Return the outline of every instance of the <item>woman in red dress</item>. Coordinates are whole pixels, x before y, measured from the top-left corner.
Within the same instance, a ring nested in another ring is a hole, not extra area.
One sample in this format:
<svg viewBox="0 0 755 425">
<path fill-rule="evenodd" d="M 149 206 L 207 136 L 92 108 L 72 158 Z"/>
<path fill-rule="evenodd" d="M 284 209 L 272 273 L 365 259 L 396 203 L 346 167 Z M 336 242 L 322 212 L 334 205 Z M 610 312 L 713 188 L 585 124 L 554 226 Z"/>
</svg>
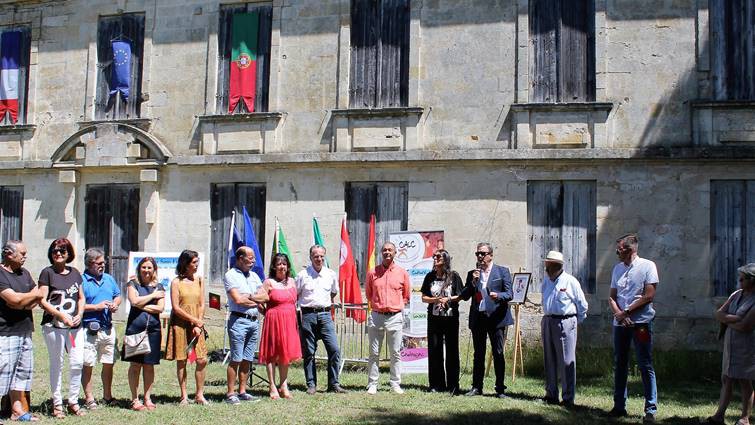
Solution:
<svg viewBox="0 0 755 425">
<path fill-rule="evenodd" d="M 297 293 L 294 280 L 290 276 L 290 263 L 288 257 L 284 254 L 278 253 L 273 257 L 269 272 L 269 278 L 263 282 L 263 287 L 267 292 L 270 298 L 264 309 L 265 319 L 263 325 L 260 348 L 259 361 L 266 364 L 271 399 L 285 398 L 292 399 L 288 386 L 287 378 L 289 365 L 291 362 L 302 358 L 301 348 L 296 313 Z M 275 383 L 275 365 L 278 366 L 280 382 L 277 389 Z"/>
</svg>

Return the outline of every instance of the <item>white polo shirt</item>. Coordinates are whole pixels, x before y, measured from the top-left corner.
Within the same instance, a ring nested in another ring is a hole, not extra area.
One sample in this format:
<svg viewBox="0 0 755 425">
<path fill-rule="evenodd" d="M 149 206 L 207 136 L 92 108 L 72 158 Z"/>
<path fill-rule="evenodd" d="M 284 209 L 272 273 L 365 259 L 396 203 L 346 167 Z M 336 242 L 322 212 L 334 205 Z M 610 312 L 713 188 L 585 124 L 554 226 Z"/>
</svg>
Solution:
<svg viewBox="0 0 755 425">
<path fill-rule="evenodd" d="M 637 299 L 642 298 L 645 284 L 657 284 L 659 280 L 657 269 L 654 262 L 637 256 L 629 266 L 621 262 L 615 265 L 612 274 L 611 288 L 617 290 L 617 303 L 620 309 L 624 310 Z M 631 312 L 630 319 L 636 323 L 648 323 L 655 317 L 655 311 L 651 302 Z M 619 324 L 614 318 L 614 325 L 619 327 Z"/>
<path fill-rule="evenodd" d="M 310 265 L 303 271 L 297 275 L 296 282 L 298 297 L 298 302 L 300 307 L 316 308 L 323 308 L 330 307 L 332 303 L 331 298 L 331 293 L 338 293 L 338 282 L 336 273 L 327 267 L 323 266 L 319 273 Z"/>
</svg>

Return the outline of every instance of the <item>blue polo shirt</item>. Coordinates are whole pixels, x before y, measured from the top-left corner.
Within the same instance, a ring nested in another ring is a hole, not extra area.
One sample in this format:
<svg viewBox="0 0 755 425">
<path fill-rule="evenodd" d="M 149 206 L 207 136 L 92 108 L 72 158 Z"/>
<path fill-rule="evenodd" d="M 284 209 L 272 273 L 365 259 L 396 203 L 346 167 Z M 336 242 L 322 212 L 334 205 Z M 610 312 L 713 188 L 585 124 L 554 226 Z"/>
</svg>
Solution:
<svg viewBox="0 0 755 425">
<path fill-rule="evenodd" d="M 86 304 L 97 304 L 104 301 L 112 301 L 121 294 L 119 286 L 113 277 L 107 273 L 104 272 L 99 282 L 94 277 L 87 272 L 82 273 L 84 293 L 86 300 Z M 84 313 L 83 319 L 84 327 L 90 322 L 99 322 L 102 329 L 108 329 L 112 327 L 112 315 L 109 309 L 99 311 L 88 311 Z"/>
</svg>

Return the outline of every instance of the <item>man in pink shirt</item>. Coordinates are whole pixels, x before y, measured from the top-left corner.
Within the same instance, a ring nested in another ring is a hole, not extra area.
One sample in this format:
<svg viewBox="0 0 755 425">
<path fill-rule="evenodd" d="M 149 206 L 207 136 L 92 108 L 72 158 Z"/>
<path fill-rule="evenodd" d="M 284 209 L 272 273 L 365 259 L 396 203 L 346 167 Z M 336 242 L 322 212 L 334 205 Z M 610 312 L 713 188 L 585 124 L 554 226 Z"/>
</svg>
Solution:
<svg viewBox="0 0 755 425">
<path fill-rule="evenodd" d="M 400 384 L 400 368 L 404 305 L 409 302 L 411 287 L 408 272 L 393 262 L 397 247 L 392 242 L 385 242 L 380 250 L 384 261 L 373 270 L 368 272 L 365 291 L 371 310 L 367 325 L 370 350 L 368 366 L 368 385 L 367 392 L 372 395 L 376 394 L 379 375 L 378 364 L 383 338 L 387 335 L 387 343 L 390 349 L 390 384 L 393 391 L 398 394 L 403 394 Z"/>
</svg>

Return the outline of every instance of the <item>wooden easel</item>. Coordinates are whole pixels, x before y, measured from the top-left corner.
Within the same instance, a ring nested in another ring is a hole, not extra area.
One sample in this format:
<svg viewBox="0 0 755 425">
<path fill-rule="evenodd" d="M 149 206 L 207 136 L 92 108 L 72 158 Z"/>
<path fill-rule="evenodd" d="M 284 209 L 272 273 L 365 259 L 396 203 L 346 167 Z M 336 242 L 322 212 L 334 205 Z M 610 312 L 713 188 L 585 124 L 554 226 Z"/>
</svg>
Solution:
<svg viewBox="0 0 755 425">
<path fill-rule="evenodd" d="M 519 364 L 521 376 L 524 376 L 524 370 L 523 365 L 524 361 L 523 356 L 522 342 L 520 324 L 520 312 L 521 304 L 513 304 L 514 310 L 514 345 L 512 375 L 512 381 L 515 381 L 516 376 L 517 364 Z"/>
</svg>

